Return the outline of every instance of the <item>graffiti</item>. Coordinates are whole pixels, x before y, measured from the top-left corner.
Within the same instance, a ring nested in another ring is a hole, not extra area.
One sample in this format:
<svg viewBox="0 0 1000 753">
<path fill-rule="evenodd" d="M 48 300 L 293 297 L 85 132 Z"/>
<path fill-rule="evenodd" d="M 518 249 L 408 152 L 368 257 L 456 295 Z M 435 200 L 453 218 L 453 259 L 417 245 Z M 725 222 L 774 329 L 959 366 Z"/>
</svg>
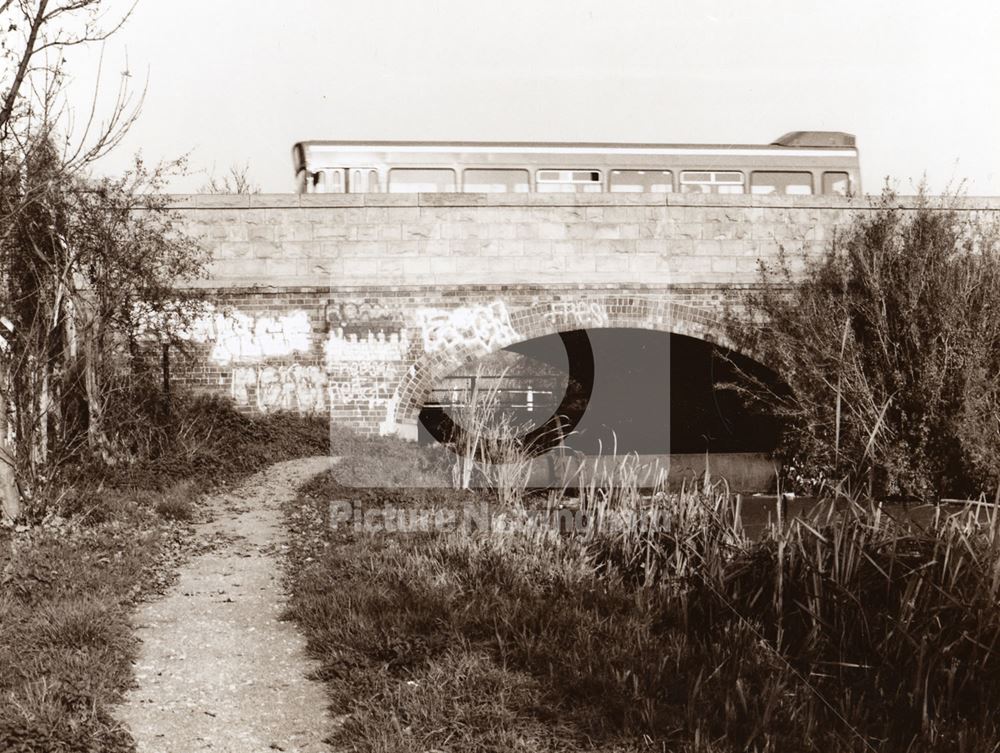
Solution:
<svg viewBox="0 0 1000 753">
<path fill-rule="evenodd" d="M 312 346 L 312 329 L 307 313 L 300 309 L 287 314 L 275 316 L 264 315 L 255 317 L 236 310 L 220 311 L 208 305 L 208 310 L 193 321 L 183 332 L 183 336 L 196 342 L 212 344 L 209 360 L 221 365 L 254 361 L 269 357 L 280 357 L 309 352 Z"/>
<path fill-rule="evenodd" d="M 387 322 L 399 318 L 398 312 L 393 312 L 377 301 L 361 299 L 363 300 L 346 301 L 337 303 L 332 301 L 328 302 L 325 308 L 325 320 L 330 324 L 344 323 L 359 324 L 369 324 L 375 322 Z"/>
<path fill-rule="evenodd" d="M 410 347 L 409 336 L 404 329 L 387 335 L 382 331 L 375 333 L 369 330 L 365 335 L 351 334 L 345 335 L 342 328 L 338 328 L 330 333 L 324 345 L 325 363 L 329 379 L 329 398 L 331 405 L 365 402 L 371 407 L 384 404 L 391 394 L 391 385 Z"/>
<path fill-rule="evenodd" d="M 509 313 L 503 301 L 496 301 L 492 304 L 463 307 L 450 310 L 430 309 L 417 310 L 417 320 L 422 332 L 424 348 L 427 353 L 456 348 L 464 348 L 484 353 L 502 348 L 516 341 L 519 337 L 511 323 Z"/>
<path fill-rule="evenodd" d="M 353 333 L 345 336 L 342 329 L 338 328 L 330 333 L 323 347 L 328 369 L 338 363 L 351 362 L 402 361 L 405 357 L 410 344 L 407 332 L 403 330 L 389 334 L 388 339 L 382 330 L 376 334 L 369 331 L 366 336 L 359 339 L 358 335 Z"/>
<path fill-rule="evenodd" d="M 238 405 L 253 406 L 262 412 L 278 410 L 297 410 L 303 413 L 322 412 L 333 406 L 362 402 L 372 407 L 382 405 L 391 397 L 397 374 L 410 343 L 404 331 L 389 334 L 371 332 L 361 338 L 354 334 L 346 336 L 339 329 L 330 335 L 324 346 L 326 364 L 305 366 L 297 363 L 285 365 L 234 366 L 231 375 L 231 395 Z M 268 355 L 275 354 L 279 349 L 273 346 Z"/>
<path fill-rule="evenodd" d="M 239 405 L 249 405 L 250 401 L 249 396 L 249 388 L 256 389 L 257 381 L 257 370 L 253 367 L 238 367 L 233 369 L 231 377 L 231 394 L 234 401 Z"/>
<path fill-rule="evenodd" d="M 251 405 L 251 391 L 253 394 L 253 404 L 262 412 L 277 410 L 297 410 L 303 413 L 313 413 L 326 411 L 326 394 L 327 376 L 320 367 L 292 364 L 287 366 L 237 367 L 232 370 L 231 393 L 234 400 L 238 405 Z"/>
<path fill-rule="evenodd" d="M 379 432 L 380 436 L 395 434 L 397 430 L 397 425 L 396 416 L 398 404 L 398 398 L 394 397 L 386 402 L 386 417 L 384 421 L 379 423 Z"/>
<path fill-rule="evenodd" d="M 329 384 L 329 397 L 331 405 L 359 402 L 367 403 L 371 407 L 384 404 L 391 395 L 398 369 L 395 365 L 387 362 L 347 362 L 331 366 L 328 374 Z"/>
<path fill-rule="evenodd" d="M 283 314 L 252 316 L 235 309 L 220 309 L 210 303 L 198 301 L 174 301 L 156 309 L 145 303 L 136 304 L 133 308 L 136 336 L 144 341 L 166 336 L 211 345 L 209 359 L 219 365 L 257 361 L 269 357 L 283 357 L 298 353 L 308 353 L 312 346 L 312 329 L 308 315 L 303 309 Z"/>
<path fill-rule="evenodd" d="M 551 303 L 550 311 L 546 312 L 546 316 L 551 323 L 567 323 L 580 327 L 603 327 L 608 325 L 608 315 L 606 309 L 601 303 L 594 301 L 559 301 Z"/>
<path fill-rule="evenodd" d="M 262 412 L 281 410 L 305 413 L 321 413 L 329 407 L 360 402 L 372 407 L 384 405 L 392 395 L 396 370 L 389 364 L 354 362 L 336 365 L 329 374 L 322 367 L 293 364 L 285 366 L 236 366 L 231 372 L 231 394 L 235 404 L 255 407 Z"/>
</svg>

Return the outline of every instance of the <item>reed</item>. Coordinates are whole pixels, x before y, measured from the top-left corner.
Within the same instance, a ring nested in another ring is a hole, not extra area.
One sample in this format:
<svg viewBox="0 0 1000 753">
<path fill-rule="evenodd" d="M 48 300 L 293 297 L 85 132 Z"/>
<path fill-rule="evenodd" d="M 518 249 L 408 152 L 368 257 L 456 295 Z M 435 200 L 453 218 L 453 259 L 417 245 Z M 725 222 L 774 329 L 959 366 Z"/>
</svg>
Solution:
<svg viewBox="0 0 1000 753">
<path fill-rule="evenodd" d="M 493 525 L 404 538 L 385 535 L 325 542 L 297 559 L 311 564 L 293 582 L 292 616 L 302 624 L 346 722 L 337 740 L 361 750 L 410 750 L 418 740 L 425 748 L 489 749 L 492 740 L 535 740 L 540 749 L 674 750 L 995 751 L 1000 743 L 1000 726 L 993 711 L 1000 705 L 1000 507 L 981 501 L 913 513 L 849 497 L 839 488 L 802 518 L 777 517 L 760 536 L 749 537 L 740 522 L 740 497 L 710 476 L 669 492 L 664 473 L 648 473 L 633 455 L 591 462 L 562 488 L 526 495 L 518 477 L 497 480 Z M 384 731 L 395 716 L 404 721 L 389 740 Z M 314 488 L 300 503 L 323 497 Z"/>
</svg>

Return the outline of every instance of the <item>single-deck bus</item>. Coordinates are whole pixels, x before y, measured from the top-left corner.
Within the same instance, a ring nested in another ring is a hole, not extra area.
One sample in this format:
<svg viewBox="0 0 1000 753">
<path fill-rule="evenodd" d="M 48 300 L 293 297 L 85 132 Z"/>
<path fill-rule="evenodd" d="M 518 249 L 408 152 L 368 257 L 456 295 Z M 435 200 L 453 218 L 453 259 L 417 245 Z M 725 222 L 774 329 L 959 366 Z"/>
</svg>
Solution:
<svg viewBox="0 0 1000 753">
<path fill-rule="evenodd" d="M 860 193 L 858 149 L 853 134 L 829 131 L 793 131 L 766 145 L 597 143 L 433 142 L 397 141 L 302 141 L 293 146 L 294 167 L 299 192 L 332 193 L 384 192 L 397 193 L 430 192 L 662 192 L 731 194 L 852 195 Z"/>
</svg>

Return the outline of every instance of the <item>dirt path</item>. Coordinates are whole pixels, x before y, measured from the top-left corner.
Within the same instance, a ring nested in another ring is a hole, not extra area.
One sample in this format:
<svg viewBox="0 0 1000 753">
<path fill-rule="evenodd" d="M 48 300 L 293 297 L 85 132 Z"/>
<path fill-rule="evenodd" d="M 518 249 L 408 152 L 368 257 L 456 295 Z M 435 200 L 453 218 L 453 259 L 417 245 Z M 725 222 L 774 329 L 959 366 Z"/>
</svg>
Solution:
<svg viewBox="0 0 1000 753">
<path fill-rule="evenodd" d="M 117 717 L 133 732 L 140 753 L 193 753 L 197 751 L 244 753 L 279 751 L 310 753 L 330 750 L 323 742 L 330 727 L 322 685 L 305 678 L 311 667 L 304 653 L 304 641 L 292 623 L 278 621 L 285 603 L 280 584 L 279 559 L 284 538 L 279 504 L 293 496 L 299 484 L 330 466 L 328 458 L 311 458 L 275 464 L 228 493 L 207 500 L 215 520 L 198 526 L 197 536 L 219 542 L 213 550 L 185 564 L 174 587 L 163 598 L 141 606 L 136 622 L 142 646 L 136 669 L 138 688 L 130 692 Z"/>
</svg>

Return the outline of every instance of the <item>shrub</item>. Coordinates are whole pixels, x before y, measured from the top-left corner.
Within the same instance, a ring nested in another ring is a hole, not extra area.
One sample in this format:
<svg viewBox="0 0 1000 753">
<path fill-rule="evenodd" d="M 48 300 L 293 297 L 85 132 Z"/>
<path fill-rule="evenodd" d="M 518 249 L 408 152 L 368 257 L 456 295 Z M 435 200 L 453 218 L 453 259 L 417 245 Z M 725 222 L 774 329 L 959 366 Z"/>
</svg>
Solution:
<svg viewBox="0 0 1000 753">
<path fill-rule="evenodd" d="M 866 484 L 872 494 L 973 496 L 996 487 L 1000 438 L 998 427 L 1000 352 L 1000 239 L 996 226 L 962 211 L 954 196 L 931 200 L 922 190 L 913 207 L 904 208 L 888 189 L 871 211 L 860 211 L 846 230 L 835 237 L 819 260 L 806 263 L 804 277 L 795 273 L 796 264 L 784 251 L 777 265 L 761 268 L 761 286 L 729 314 L 734 338 L 746 338 L 745 314 L 763 328 L 754 343 L 760 357 L 786 381 L 791 393 L 778 394 L 751 378 L 740 389 L 753 405 L 784 420 L 782 454 L 806 476 Z"/>
<path fill-rule="evenodd" d="M 167 520 L 185 522 L 194 520 L 196 516 L 196 509 L 193 503 L 199 494 L 192 482 L 180 482 L 168 490 L 159 494 L 153 505 L 155 512 Z"/>
</svg>

